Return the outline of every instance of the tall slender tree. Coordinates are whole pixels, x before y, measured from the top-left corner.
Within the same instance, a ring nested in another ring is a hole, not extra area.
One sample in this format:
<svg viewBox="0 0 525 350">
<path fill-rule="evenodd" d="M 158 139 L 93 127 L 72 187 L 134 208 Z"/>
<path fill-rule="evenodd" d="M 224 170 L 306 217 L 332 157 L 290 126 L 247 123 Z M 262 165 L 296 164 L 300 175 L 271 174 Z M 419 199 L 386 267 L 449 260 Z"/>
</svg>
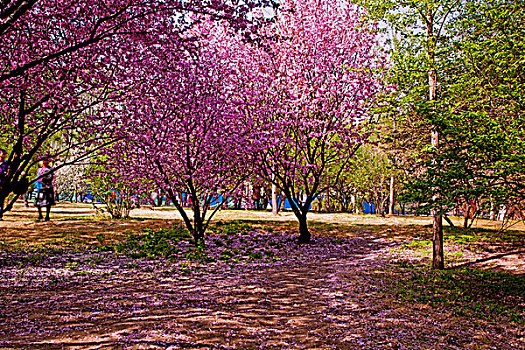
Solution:
<svg viewBox="0 0 525 350">
<path fill-rule="evenodd" d="M 441 121 L 444 115 L 440 113 L 441 97 L 439 93 L 439 78 L 442 55 L 449 55 L 446 30 L 447 25 L 459 6 L 459 0 L 418 1 L 386 1 L 364 0 L 358 2 L 366 7 L 373 18 L 383 20 L 386 28 L 389 32 L 394 64 L 393 77 L 398 89 L 394 98 L 395 114 L 403 120 L 397 120 L 398 133 L 408 130 L 406 135 L 419 135 L 413 140 L 412 149 L 419 150 L 419 156 L 432 157 L 432 153 L 439 149 L 441 140 Z M 441 189 L 439 176 L 435 173 L 427 184 L 432 193 L 426 200 L 430 206 L 432 214 L 433 256 L 432 265 L 433 269 L 444 269 L 443 231 L 442 216 L 446 209 L 442 202 Z M 430 133 L 425 138 L 423 132 L 429 129 Z M 439 166 L 433 159 L 434 167 Z M 425 143 L 430 144 L 430 148 L 424 146 Z"/>
<path fill-rule="evenodd" d="M 461 16 L 454 23 L 456 41 L 454 48 L 458 53 L 447 82 L 448 89 L 444 92 L 444 96 L 449 102 L 447 106 L 448 120 L 443 125 L 444 145 L 440 156 L 451 171 L 450 181 L 454 184 L 452 194 L 466 202 L 472 201 L 488 203 L 486 205 L 503 204 L 520 208 L 525 198 L 524 175 L 524 106 L 523 92 L 525 87 L 525 80 L 523 75 L 525 42 L 523 36 L 525 14 L 522 1 L 487 0 L 485 1 L 466 1 L 462 3 Z"/>
</svg>

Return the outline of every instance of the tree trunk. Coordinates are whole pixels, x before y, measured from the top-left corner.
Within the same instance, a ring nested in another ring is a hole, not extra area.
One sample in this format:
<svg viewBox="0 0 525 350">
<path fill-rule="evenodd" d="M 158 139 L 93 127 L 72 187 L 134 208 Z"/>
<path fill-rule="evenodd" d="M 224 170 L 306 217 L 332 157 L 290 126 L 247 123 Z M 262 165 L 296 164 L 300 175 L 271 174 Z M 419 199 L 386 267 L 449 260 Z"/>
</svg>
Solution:
<svg viewBox="0 0 525 350">
<path fill-rule="evenodd" d="M 389 203 L 389 207 L 388 214 L 390 215 L 394 215 L 394 176 L 391 176 L 390 179 L 390 184 Z"/>
<path fill-rule="evenodd" d="M 202 243 L 204 242 L 204 233 L 200 230 L 196 230 L 194 233 L 193 238 L 194 236 L 195 243 L 197 246 Z"/>
<path fill-rule="evenodd" d="M 463 228 L 466 229 L 468 228 L 468 224 L 470 213 L 471 207 L 472 206 L 468 205 L 466 207 L 466 211 L 465 208 L 463 213 L 464 219 L 464 221 Z"/>
<path fill-rule="evenodd" d="M 162 190 L 159 190 L 157 200 L 157 206 L 160 207 L 162 206 L 162 202 L 163 192 Z"/>
<path fill-rule="evenodd" d="M 394 215 L 394 196 L 395 192 L 394 190 L 395 180 L 393 174 L 390 178 L 390 182 L 389 201 L 389 213 L 390 215 Z M 393 122 L 393 130 L 395 133 L 396 129 L 396 121 L 394 117 Z"/>
<path fill-rule="evenodd" d="M 203 241 L 204 243 L 204 234 L 197 229 L 195 228 L 191 228 L 193 229 L 189 230 L 191 235 L 192 235 L 194 243 L 195 246 L 199 246 Z"/>
<path fill-rule="evenodd" d="M 311 239 L 311 235 L 307 226 L 307 216 L 306 214 L 302 214 L 298 216 L 299 226 L 299 237 L 298 241 L 300 244 L 309 243 L 310 243 Z"/>
<path fill-rule="evenodd" d="M 435 58 L 435 50 L 434 52 L 435 39 L 433 29 L 434 14 L 430 7 L 427 12 L 427 37 L 428 45 L 427 54 L 432 66 L 428 72 L 429 90 L 429 101 L 432 101 L 436 99 L 437 84 L 437 73 L 434 66 Z M 444 269 L 443 231 L 442 215 L 439 208 L 433 209 L 433 260 L 432 267 L 435 269 Z M 440 135 L 435 125 L 434 125 L 431 132 L 431 143 L 433 147 L 437 148 L 439 147 Z M 436 193 L 433 198 L 438 200 L 440 194 Z"/>
<path fill-rule="evenodd" d="M 272 214 L 276 216 L 278 213 L 277 193 L 277 188 L 275 184 L 272 184 Z"/>
<path fill-rule="evenodd" d="M 168 187 L 167 194 L 181 216 L 186 227 L 192 236 L 194 240 L 195 245 L 197 245 L 204 240 L 204 234 L 203 225 L 199 224 L 200 218 L 199 206 L 197 204 L 197 212 L 195 212 L 195 206 L 192 205 L 192 209 L 194 217 L 192 222 L 190 218 L 187 214 L 184 209 L 183 203 L 178 200 L 177 197 L 172 189 Z M 182 195 L 180 198 L 182 199 Z"/>
<path fill-rule="evenodd" d="M 433 257 L 432 268 L 442 270 L 444 269 L 444 260 L 443 237 L 442 215 L 436 215 L 436 213 L 433 217 Z"/>
<path fill-rule="evenodd" d="M 3 217 L 4 211 L 5 196 L 1 193 L 2 191 L 1 187 L 0 190 L 0 219 L 4 218 Z"/>
<path fill-rule="evenodd" d="M 200 203 L 196 194 L 192 193 L 192 209 L 194 218 L 193 219 L 193 231 L 191 232 L 195 242 L 195 245 L 198 246 L 199 244 L 204 242 L 204 219 L 201 215 L 200 207 Z"/>
<path fill-rule="evenodd" d="M 385 217 L 386 209 L 386 202 L 388 199 L 388 197 L 386 196 L 382 199 L 381 200 L 381 216 L 384 217 Z"/>
</svg>

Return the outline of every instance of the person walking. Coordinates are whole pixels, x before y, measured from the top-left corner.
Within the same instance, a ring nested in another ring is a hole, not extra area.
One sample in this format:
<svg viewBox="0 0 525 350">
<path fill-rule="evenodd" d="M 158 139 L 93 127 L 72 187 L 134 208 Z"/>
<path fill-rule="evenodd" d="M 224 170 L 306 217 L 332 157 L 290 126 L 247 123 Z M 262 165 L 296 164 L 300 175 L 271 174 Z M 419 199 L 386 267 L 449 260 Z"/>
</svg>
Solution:
<svg viewBox="0 0 525 350">
<path fill-rule="evenodd" d="M 54 176 L 54 170 L 50 166 L 50 161 L 46 158 L 40 162 L 41 167 L 37 173 L 37 180 L 35 181 L 35 185 L 37 190 L 34 205 L 38 210 L 38 217 L 37 221 L 50 221 L 50 214 L 51 206 L 55 206 L 55 197 L 53 184 Z M 45 218 L 43 217 L 42 210 L 45 206 L 46 212 Z"/>
</svg>

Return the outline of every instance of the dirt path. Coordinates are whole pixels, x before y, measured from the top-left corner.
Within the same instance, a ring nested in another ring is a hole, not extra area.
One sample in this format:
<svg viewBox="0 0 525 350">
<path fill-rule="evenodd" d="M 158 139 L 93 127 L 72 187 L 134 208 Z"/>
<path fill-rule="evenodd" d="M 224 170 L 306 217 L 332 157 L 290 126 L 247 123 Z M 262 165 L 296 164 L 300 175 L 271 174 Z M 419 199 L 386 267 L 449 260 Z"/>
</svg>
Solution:
<svg viewBox="0 0 525 350">
<path fill-rule="evenodd" d="M 7 322 L 1 327 L 0 346 L 6 349 L 118 349 L 122 348 L 145 349 L 157 348 L 164 349 L 373 349 L 381 348 L 408 349 L 464 349 L 473 348 L 516 349 L 525 346 L 521 331 L 512 326 L 455 316 L 445 309 L 432 308 L 424 304 L 406 304 L 387 295 L 376 272 L 387 263 L 379 257 L 385 254 L 385 246 L 364 244 L 354 248 L 353 255 L 343 259 L 322 260 L 262 267 L 246 267 L 206 271 L 197 275 L 186 276 L 145 265 L 138 267 L 119 270 L 105 279 L 93 281 L 89 278 L 60 286 L 47 285 L 36 288 L 18 288 L 3 290 L 4 310 L 2 317 Z"/>
</svg>

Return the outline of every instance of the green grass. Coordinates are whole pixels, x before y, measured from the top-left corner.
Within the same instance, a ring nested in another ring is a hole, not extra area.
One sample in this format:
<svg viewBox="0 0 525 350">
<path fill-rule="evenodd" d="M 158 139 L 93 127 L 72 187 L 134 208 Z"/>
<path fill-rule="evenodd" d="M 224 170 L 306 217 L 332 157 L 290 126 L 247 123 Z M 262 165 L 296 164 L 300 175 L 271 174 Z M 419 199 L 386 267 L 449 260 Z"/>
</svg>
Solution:
<svg viewBox="0 0 525 350">
<path fill-rule="evenodd" d="M 175 225 L 169 229 L 160 229 L 156 231 L 147 228 L 143 233 L 139 234 L 134 233 L 128 234 L 124 241 L 111 245 L 103 245 L 101 246 L 104 250 L 104 247 L 112 249 L 117 253 L 123 253 L 133 258 L 156 257 L 164 257 L 168 258 L 177 253 L 177 243 L 183 240 L 191 241 L 191 235 L 186 229 L 179 225 Z"/>
<path fill-rule="evenodd" d="M 209 229 L 209 233 L 213 233 L 218 234 L 222 236 L 228 236 L 240 234 L 246 234 L 252 227 L 251 223 L 241 220 L 234 220 L 229 222 L 219 221 L 215 222 L 210 225 Z"/>
<path fill-rule="evenodd" d="M 427 304 L 431 306 L 444 308 L 459 316 L 464 316 L 496 322 L 502 318 L 521 326 L 525 325 L 525 307 L 522 303 L 522 299 L 525 292 L 525 276 L 470 268 L 458 270 L 431 270 L 426 266 L 413 264 L 406 261 L 394 265 L 389 272 L 394 277 L 387 282 L 389 294 L 393 295 L 404 302 Z"/>
<path fill-rule="evenodd" d="M 466 245 L 479 242 L 502 243 L 516 244 L 517 243 L 525 243 L 525 232 L 514 230 L 507 230 L 503 231 L 484 228 L 475 228 L 467 229 L 456 227 L 446 227 L 445 229 L 444 237 L 445 241 L 451 241 L 460 244 Z"/>
<path fill-rule="evenodd" d="M 432 244 L 432 242 L 428 240 L 413 240 L 406 244 L 405 243 L 405 247 L 409 249 L 421 249 L 430 247 Z"/>
</svg>

